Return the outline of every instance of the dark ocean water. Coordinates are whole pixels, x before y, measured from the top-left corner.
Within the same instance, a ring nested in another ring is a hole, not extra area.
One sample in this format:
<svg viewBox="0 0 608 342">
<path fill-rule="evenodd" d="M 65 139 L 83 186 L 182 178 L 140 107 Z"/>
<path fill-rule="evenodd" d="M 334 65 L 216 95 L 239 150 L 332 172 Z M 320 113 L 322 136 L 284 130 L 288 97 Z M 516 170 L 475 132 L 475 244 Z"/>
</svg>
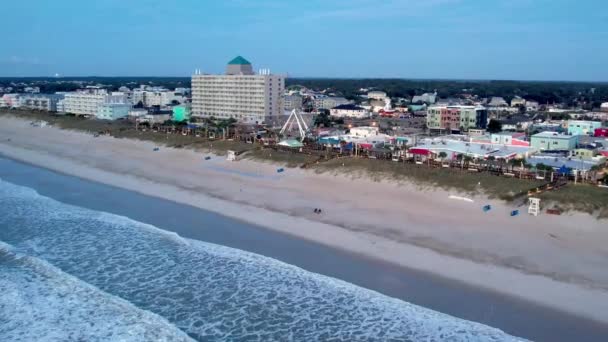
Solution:
<svg viewBox="0 0 608 342">
<path fill-rule="evenodd" d="M 226 341 L 508 341 L 516 339 L 498 330 L 481 324 L 459 319 L 332 278 L 307 271 L 274 259 L 241 250 L 189 239 L 125 217 L 59 202 L 39 194 L 33 189 L 0 180 L 0 341 L 118 340 L 123 341 L 175 340 Z"/>
</svg>

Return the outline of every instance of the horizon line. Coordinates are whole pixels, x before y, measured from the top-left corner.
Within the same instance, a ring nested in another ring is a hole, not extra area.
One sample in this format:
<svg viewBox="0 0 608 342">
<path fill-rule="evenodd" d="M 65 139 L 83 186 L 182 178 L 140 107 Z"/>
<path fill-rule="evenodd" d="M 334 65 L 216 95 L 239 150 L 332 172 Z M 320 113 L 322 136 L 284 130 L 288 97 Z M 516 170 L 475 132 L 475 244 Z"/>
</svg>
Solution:
<svg viewBox="0 0 608 342">
<path fill-rule="evenodd" d="M 495 81 L 500 82 L 536 82 L 559 83 L 597 83 L 601 84 L 608 83 L 608 80 L 601 81 L 597 80 L 573 80 L 529 79 L 511 79 L 489 78 L 468 79 L 464 78 L 418 78 L 396 77 L 341 77 L 319 76 L 296 76 L 292 77 L 286 77 L 286 79 L 300 79 L 323 80 L 396 80 L 429 81 L 457 81 L 480 82 L 491 82 Z M 4 76 L 0 76 L 0 79 L 69 79 L 92 78 L 178 78 L 191 79 L 192 76 L 132 76 L 100 76 L 90 75 L 88 76 Z"/>
</svg>

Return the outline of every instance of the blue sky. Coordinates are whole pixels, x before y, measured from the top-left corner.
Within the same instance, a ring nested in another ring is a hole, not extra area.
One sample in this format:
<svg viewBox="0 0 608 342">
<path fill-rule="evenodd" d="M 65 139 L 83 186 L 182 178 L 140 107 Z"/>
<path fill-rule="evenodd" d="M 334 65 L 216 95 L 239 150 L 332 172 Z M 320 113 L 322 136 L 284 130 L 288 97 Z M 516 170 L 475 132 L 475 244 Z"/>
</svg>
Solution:
<svg viewBox="0 0 608 342">
<path fill-rule="evenodd" d="M 22 0 L 3 2 L 0 29 L 3 33 L 0 48 L 0 76 L 49 76 L 57 73 L 67 76 L 188 76 L 197 68 L 210 73 L 222 72 L 226 62 L 238 54 L 247 57 L 257 68 L 266 68 L 295 77 L 365 77 L 578 80 L 608 81 L 608 0 L 402 0 L 384 1 L 362 0 L 308 0 L 304 1 L 256 0 L 177 0 L 173 1 L 141 0 Z"/>
</svg>

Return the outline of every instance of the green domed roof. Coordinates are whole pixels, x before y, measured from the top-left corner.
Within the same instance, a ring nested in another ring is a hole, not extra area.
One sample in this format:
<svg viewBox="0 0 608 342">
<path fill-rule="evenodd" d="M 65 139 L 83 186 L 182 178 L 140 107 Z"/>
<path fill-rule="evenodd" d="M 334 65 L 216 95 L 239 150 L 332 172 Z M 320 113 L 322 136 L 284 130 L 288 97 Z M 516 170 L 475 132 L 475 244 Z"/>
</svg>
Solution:
<svg viewBox="0 0 608 342">
<path fill-rule="evenodd" d="M 251 63 L 241 56 L 237 56 L 228 63 L 230 65 L 250 65 Z"/>
</svg>

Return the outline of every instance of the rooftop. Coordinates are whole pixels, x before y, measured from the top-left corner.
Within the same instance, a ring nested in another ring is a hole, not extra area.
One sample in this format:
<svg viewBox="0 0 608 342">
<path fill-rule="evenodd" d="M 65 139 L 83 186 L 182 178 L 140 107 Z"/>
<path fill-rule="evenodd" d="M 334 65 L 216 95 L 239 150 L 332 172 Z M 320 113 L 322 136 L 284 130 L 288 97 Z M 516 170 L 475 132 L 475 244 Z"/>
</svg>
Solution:
<svg viewBox="0 0 608 342">
<path fill-rule="evenodd" d="M 241 56 L 237 56 L 228 63 L 230 65 L 251 65 L 251 63 L 247 60 Z"/>
<path fill-rule="evenodd" d="M 481 109 L 479 110 L 485 109 L 485 107 L 477 105 L 456 105 L 439 104 L 435 105 L 430 105 L 432 106 L 428 107 L 429 109 L 436 108 L 449 108 L 468 109 Z"/>
<path fill-rule="evenodd" d="M 542 132 L 532 135 L 532 137 L 543 138 L 563 139 L 570 139 L 578 137 L 576 136 L 572 136 L 568 135 L 560 134 L 556 132 L 546 131 Z"/>
<path fill-rule="evenodd" d="M 496 158 L 508 159 L 520 154 L 524 154 L 531 151 L 530 147 L 520 146 L 516 146 L 496 145 L 484 143 L 478 143 L 445 139 L 425 139 L 418 144 L 415 148 L 431 150 L 435 152 L 439 152 L 441 151 L 472 156 L 479 158 L 493 156 Z"/>
<path fill-rule="evenodd" d="M 342 110 L 363 110 L 365 109 L 361 107 L 354 104 L 342 104 L 344 105 L 339 105 L 333 108 L 333 109 Z"/>
<path fill-rule="evenodd" d="M 568 168 L 587 171 L 591 169 L 592 167 L 601 163 L 601 159 L 587 160 L 583 160 L 575 157 L 547 156 L 533 156 L 526 159 L 531 165 L 542 164 L 553 167 L 554 169 L 558 169 L 564 166 Z"/>
</svg>

